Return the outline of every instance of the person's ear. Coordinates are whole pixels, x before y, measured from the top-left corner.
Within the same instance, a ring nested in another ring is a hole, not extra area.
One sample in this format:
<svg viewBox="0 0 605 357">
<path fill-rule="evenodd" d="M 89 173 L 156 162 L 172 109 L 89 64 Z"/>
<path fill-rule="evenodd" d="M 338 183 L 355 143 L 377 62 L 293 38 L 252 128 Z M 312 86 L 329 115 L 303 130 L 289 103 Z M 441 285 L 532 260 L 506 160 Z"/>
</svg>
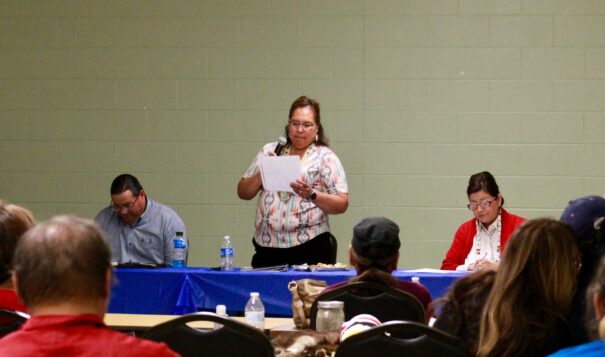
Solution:
<svg viewBox="0 0 605 357">
<path fill-rule="evenodd" d="M 353 249 L 351 245 L 350 244 L 348 248 L 349 264 L 354 267 L 355 267 L 357 262 L 356 261 L 354 257 L 354 254 Z"/>
<path fill-rule="evenodd" d="M 105 277 L 105 285 L 104 298 L 108 299 L 111 291 L 111 287 L 113 282 L 113 269 L 111 266 L 106 270 Z"/>
<path fill-rule="evenodd" d="M 597 320 L 601 320 L 605 315 L 605 308 L 603 298 L 599 293 L 594 293 L 593 296 L 593 303 L 595 314 L 595 316 Z"/>
<path fill-rule="evenodd" d="M 11 278 L 13 286 L 14 291 L 21 301 L 23 301 L 23 300 L 19 295 L 18 290 L 19 292 L 18 286 L 19 288 L 19 282 L 16 273 L 13 271 L 11 275 Z"/>
<path fill-rule="evenodd" d="M 391 272 L 396 270 L 398 265 L 398 261 L 400 256 L 400 252 L 398 251 L 397 251 L 395 259 L 394 258 L 390 266 Z"/>
</svg>

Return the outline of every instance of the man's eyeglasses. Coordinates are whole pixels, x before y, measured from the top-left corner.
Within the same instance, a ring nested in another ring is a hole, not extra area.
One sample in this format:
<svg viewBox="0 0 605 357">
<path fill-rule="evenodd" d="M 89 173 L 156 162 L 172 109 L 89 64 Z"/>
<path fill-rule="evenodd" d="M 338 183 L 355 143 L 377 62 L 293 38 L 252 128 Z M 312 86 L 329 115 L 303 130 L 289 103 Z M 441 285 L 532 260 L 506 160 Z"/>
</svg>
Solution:
<svg viewBox="0 0 605 357">
<path fill-rule="evenodd" d="M 140 193 L 132 202 L 121 205 L 117 205 L 112 201 L 110 204 L 110 206 L 114 211 L 119 212 L 124 211 L 122 210 L 130 211 L 134 206 L 140 196 Z"/>
<path fill-rule="evenodd" d="M 301 127 L 304 129 L 302 130 L 308 130 L 314 127 L 315 125 L 316 124 L 307 122 L 303 123 L 296 121 L 290 120 L 289 123 L 291 125 L 295 128 L 297 129 Z"/>
<path fill-rule="evenodd" d="M 495 202 L 495 199 L 487 199 L 477 202 L 469 202 L 467 205 L 468 209 L 472 210 L 473 211 L 477 210 L 479 206 L 483 208 L 487 208 L 490 207 L 493 202 Z"/>
</svg>

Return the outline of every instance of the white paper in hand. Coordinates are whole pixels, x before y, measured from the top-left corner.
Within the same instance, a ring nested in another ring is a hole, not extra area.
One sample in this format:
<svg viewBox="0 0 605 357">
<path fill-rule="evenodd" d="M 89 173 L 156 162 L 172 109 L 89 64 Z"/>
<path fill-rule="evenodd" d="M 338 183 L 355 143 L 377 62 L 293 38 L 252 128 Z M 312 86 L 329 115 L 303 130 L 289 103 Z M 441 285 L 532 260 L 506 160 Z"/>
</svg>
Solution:
<svg viewBox="0 0 605 357">
<path fill-rule="evenodd" d="M 280 191 L 293 192 L 290 186 L 290 183 L 299 179 L 301 175 L 300 170 L 300 157 L 297 155 L 288 155 L 286 156 L 264 156 L 260 158 L 260 166 L 263 189 L 267 191 Z"/>
</svg>

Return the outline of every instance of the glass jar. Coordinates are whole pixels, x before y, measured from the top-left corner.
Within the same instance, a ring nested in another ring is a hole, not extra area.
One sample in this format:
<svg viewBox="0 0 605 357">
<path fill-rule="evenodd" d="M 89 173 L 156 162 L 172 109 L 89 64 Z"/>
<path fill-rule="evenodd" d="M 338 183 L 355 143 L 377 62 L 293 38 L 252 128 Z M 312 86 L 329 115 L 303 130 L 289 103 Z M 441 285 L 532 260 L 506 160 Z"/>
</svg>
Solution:
<svg viewBox="0 0 605 357">
<path fill-rule="evenodd" d="M 340 301 L 318 301 L 318 308 L 316 318 L 316 331 L 320 332 L 324 332 L 337 331 L 339 330 L 344 321 L 344 302 Z"/>
</svg>

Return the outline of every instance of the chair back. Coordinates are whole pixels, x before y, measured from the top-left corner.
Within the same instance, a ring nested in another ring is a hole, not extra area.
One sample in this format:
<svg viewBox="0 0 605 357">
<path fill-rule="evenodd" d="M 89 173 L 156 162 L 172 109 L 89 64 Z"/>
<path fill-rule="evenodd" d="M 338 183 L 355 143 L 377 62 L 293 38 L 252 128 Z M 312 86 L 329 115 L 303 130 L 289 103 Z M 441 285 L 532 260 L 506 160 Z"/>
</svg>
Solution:
<svg viewBox="0 0 605 357">
<path fill-rule="evenodd" d="M 344 309 L 345 321 L 359 314 L 370 314 L 374 316 L 382 322 L 394 320 L 404 320 L 425 323 L 425 314 L 424 307 L 417 298 L 410 294 L 392 287 L 383 284 L 371 282 L 357 282 L 347 284 L 330 291 L 321 294 L 311 306 L 310 315 L 310 324 L 312 329 L 315 329 L 317 309 L 317 305 L 319 301 L 330 301 L 332 300 L 344 302 Z"/>
<path fill-rule="evenodd" d="M 243 323 L 208 312 L 198 312 L 179 317 L 153 327 L 144 333 L 142 337 L 148 339 L 160 342 L 164 342 L 173 350 L 185 357 L 192 356 L 248 356 L 269 357 L 274 356 L 274 350 L 269 339 L 262 331 Z M 222 325 L 222 327 L 211 330 L 202 330 L 190 327 L 186 324 L 194 321 L 211 321 Z"/>
<path fill-rule="evenodd" d="M 0 338 L 8 334 L 17 330 L 29 319 L 29 315 L 21 312 L 7 309 L 0 309 Z"/>
<path fill-rule="evenodd" d="M 472 353 L 467 348 L 461 340 L 454 336 L 423 324 L 409 321 L 391 321 L 349 337 L 340 344 L 336 351 L 336 357 L 377 356 L 436 356 L 459 357 L 471 357 Z M 403 339 L 399 336 L 407 336 Z"/>
</svg>

